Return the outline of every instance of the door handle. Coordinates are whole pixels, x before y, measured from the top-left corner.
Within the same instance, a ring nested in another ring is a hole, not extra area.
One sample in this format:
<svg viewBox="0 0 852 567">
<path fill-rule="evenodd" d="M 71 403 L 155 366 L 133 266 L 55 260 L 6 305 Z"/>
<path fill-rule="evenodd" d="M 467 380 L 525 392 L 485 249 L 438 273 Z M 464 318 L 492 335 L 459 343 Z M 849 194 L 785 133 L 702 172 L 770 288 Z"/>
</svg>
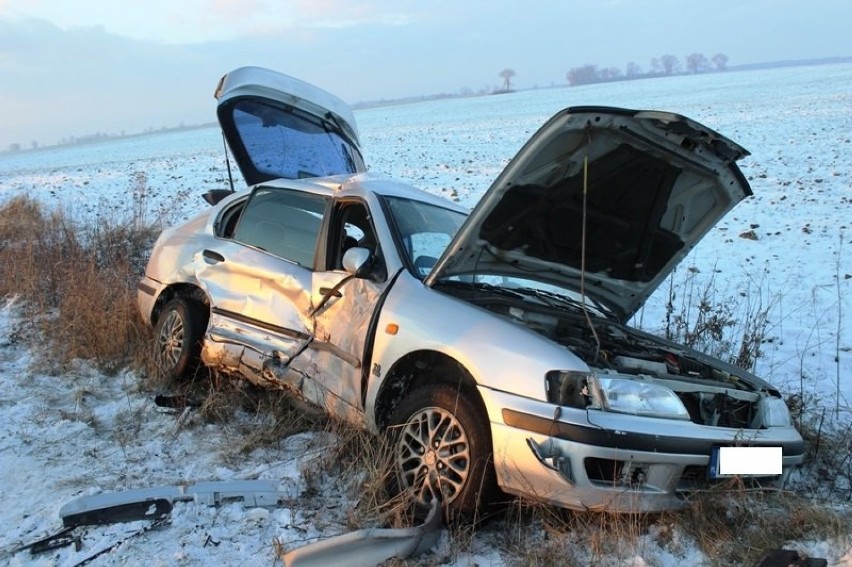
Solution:
<svg viewBox="0 0 852 567">
<path fill-rule="evenodd" d="M 224 262 L 225 260 L 224 256 L 217 252 L 207 249 L 202 251 L 202 255 L 208 263 L 213 264 L 213 263 Z"/>
</svg>

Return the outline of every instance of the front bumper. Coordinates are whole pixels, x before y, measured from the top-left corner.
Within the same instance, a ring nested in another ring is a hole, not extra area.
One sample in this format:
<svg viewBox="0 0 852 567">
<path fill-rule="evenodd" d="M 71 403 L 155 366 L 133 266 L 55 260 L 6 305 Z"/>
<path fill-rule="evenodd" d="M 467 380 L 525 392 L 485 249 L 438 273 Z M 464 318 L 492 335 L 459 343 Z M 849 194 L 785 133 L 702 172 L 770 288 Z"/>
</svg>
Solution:
<svg viewBox="0 0 852 567">
<path fill-rule="evenodd" d="M 152 318 L 154 307 L 159 296 L 165 286 L 161 283 L 145 275 L 137 285 L 137 306 L 144 323 L 150 326 L 153 324 Z"/>
<path fill-rule="evenodd" d="M 782 485 L 791 469 L 804 461 L 804 442 L 793 426 L 756 430 L 734 429 L 698 425 L 694 423 L 591 410 L 567 408 L 480 387 L 490 417 L 495 466 L 499 484 L 507 492 L 578 510 L 603 509 L 620 512 L 650 512 L 679 508 L 685 504 L 684 495 L 687 491 L 709 484 L 708 468 L 713 447 L 738 446 L 782 446 L 782 475 L 757 479 L 763 483 Z"/>
</svg>

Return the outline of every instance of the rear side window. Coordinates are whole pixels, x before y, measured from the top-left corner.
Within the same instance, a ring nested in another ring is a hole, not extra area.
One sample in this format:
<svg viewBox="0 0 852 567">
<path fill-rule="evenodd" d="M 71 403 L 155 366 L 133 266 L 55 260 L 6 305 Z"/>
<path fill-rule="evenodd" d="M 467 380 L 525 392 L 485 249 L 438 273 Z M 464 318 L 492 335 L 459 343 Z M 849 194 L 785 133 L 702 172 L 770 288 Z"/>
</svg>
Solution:
<svg viewBox="0 0 852 567">
<path fill-rule="evenodd" d="M 308 268 L 313 268 L 316 248 L 326 204 L 326 197 L 286 190 L 260 187 L 253 194 L 238 222 L 233 239 Z"/>
</svg>

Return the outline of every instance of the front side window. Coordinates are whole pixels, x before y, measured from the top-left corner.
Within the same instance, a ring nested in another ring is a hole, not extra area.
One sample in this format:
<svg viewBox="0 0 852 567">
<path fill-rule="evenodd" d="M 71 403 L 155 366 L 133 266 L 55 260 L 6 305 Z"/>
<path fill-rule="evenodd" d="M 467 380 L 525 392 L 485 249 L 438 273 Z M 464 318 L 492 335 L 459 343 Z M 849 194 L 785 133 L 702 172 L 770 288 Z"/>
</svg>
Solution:
<svg viewBox="0 0 852 567">
<path fill-rule="evenodd" d="M 254 191 L 236 227 L 233 239 L 308 268 L 313 268 L 318 238 L 326 205 L 326 198 L 316 195 L 287 190 L 260 187 Z"/>
<path fill-rule="evenodd" d="M 334 270 L 343 270 L 343 257 L 347 250 L 354 247 L 368 248 L 373 256 L 373 267 L 371 279 L 377 282 L 385 280 L 387 274 L 382 251 L 376 233 L 368 207 L 360 201 L 347 200 L 337 204 L 332 219 L 328 244 L 328 268 Z"/>
<path fill-rule="evenodd" d="M 403 255 L 418 278 L 423 279 L 430 271 L 466 218 L 464 213 L 413 200 L 388 196 L 385 201 L 402 248 Z"/>
</svg>

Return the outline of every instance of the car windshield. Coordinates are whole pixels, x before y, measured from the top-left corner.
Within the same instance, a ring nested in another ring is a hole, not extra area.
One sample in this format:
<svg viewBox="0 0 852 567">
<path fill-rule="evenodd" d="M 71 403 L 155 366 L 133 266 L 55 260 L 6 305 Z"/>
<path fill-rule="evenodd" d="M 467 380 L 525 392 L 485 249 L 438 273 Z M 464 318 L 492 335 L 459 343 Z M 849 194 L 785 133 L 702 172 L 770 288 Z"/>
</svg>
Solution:
<svg viewBox="0 0 852 567">
<path fill-rule="evenodd" d="M 396 197 L 386 197 L 385 201 L 393 225 L 396 229 L 402 248 L 402 252 L 418 278 L 423 279 L 430 271 L 467 217 L 464 213 L 414 200 Z"/>
</svg>

